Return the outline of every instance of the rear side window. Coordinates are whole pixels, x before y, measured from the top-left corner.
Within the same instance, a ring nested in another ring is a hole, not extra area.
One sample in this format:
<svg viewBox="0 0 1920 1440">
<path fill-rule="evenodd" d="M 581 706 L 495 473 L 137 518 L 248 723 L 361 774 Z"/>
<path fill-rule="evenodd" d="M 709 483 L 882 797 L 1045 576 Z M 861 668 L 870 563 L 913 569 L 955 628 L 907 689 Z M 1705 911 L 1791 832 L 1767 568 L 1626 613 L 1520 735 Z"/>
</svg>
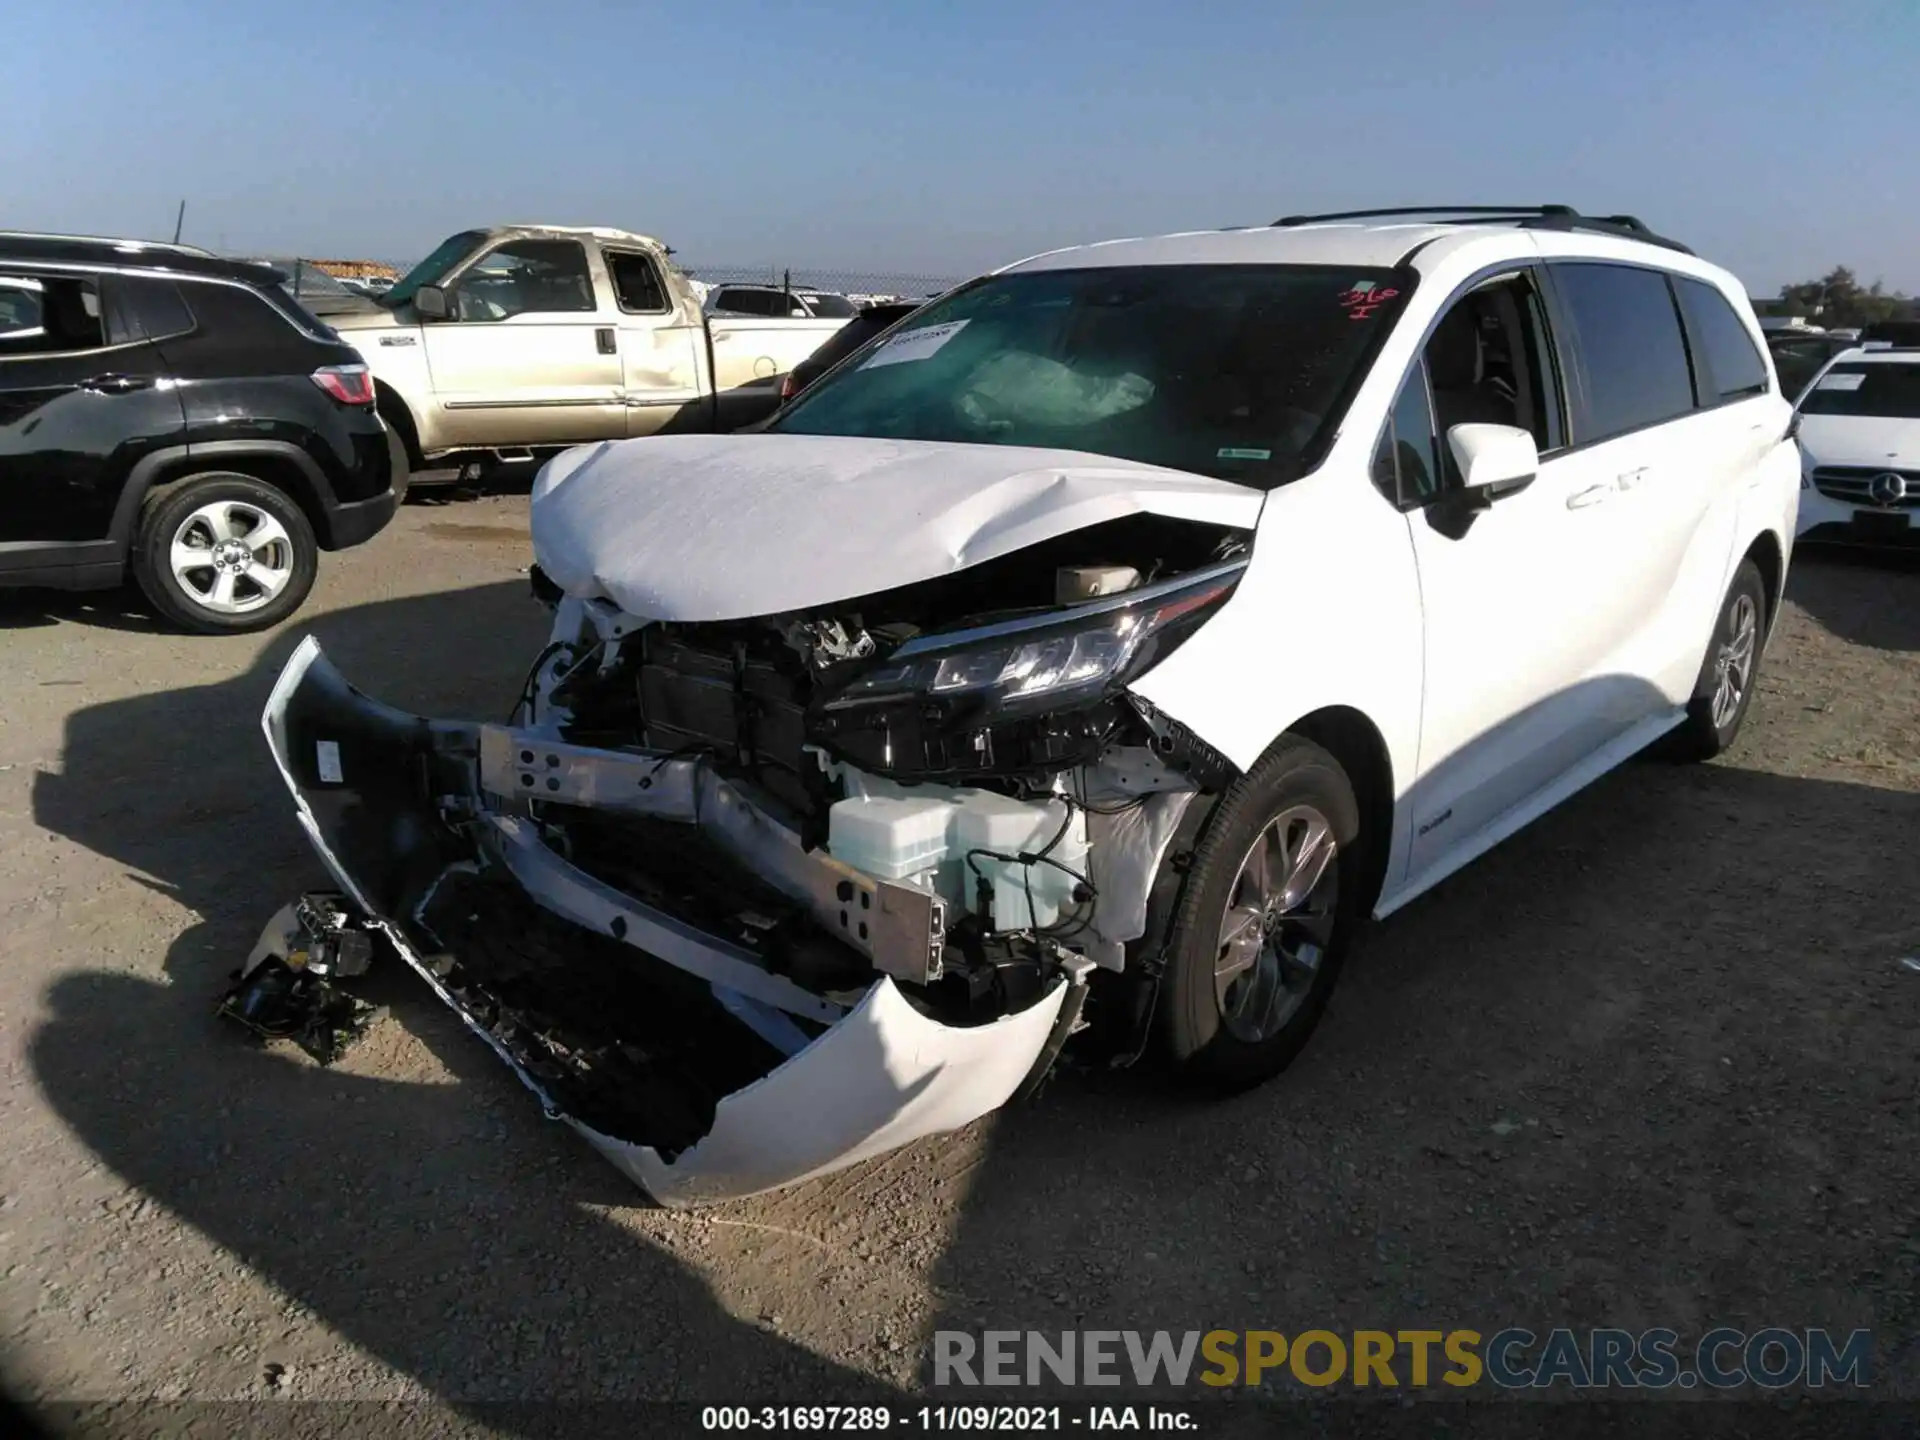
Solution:
<svg viewBox="0 0 1920 1440">
<path fill-rule="evenodd" d="M 667 298 L 656 268 L 650 258 L 640 254 L 624 252 L 608 252 L 605 257 L 619 306 L 624 311 L 632 313 L 661 313 L 668 309 Z"/>
<path fill-rule="evenodd" d="M 300 330 L 315 338 L 333 341 L 339 341 L 338 333 L 314 315 L 283 285 L 263 286 L 259 293 L 277 310 Z"/>
<path fill-rule="evenodd" d="M 766 291 L 733 289 L 721 291 L 715 303 L 715 308 L 736 314 L 767 317 L 775 315 L 774 296 Z"/>
<path fill-rule="evenodd" d="M 1551 266 L 1571 327 L 1585 382 L 1585 412 L 1577 443 L 1596 442 L 1686 414 L 1694 408 L 1695 398 L 1683 332 L 1666 277 L 1662 272 L 1619 265 L 1576 263 Z"/>
<path fill-rule="evenodd" d="M 170 279 L 148 276 L 117 277 L 114 287 L 119 312 L 124 316 L 130 338 L 161 340 L 191 332 L 195 322 L 178 285 Z"/>
<path fill-rule="evenodd" d="M 1766 366 L 1745 325 L 1719 290 L 1703 282 L 1675 276 L 1675 284 L 1690 319 L 1705 362 L 1700 380 L 1703 391 L 1710 382 L 1713 392 L 1702 396 L 1703 403 L 1728 400 L 1767 393 L 1769 386 Z"/>
</svg>

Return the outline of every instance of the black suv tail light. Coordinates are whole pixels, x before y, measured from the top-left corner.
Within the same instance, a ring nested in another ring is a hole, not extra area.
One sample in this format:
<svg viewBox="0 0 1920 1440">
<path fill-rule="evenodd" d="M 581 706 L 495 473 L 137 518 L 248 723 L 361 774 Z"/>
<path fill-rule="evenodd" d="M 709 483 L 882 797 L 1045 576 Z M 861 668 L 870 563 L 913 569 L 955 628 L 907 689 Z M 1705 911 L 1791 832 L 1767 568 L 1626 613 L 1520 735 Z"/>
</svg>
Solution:
<svg viewBox="0 0 1920 1440">
<path fill-rule="evenodd" d="M 376 401 L 373 381 L 367 366 L 363 364 L 324 366 L 310 376 L 314 383 L 340 403 L 352 406 L 372 406 Z"/>
</svg>

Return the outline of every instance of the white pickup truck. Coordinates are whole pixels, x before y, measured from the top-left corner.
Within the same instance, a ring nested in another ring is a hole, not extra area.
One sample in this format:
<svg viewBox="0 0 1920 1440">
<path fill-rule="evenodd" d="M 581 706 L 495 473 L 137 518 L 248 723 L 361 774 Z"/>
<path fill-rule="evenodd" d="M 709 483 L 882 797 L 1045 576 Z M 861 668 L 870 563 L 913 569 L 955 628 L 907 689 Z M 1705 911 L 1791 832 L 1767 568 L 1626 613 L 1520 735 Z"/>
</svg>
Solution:
<svg viewBox="0 0 1920 1440">
<path fill-rule="evenodd" d="M 656 239 L 608 228 L 516 225 L 465 231 L 450 237 L 378 299 L 375 311 L 328 316 L 328 321 L 360 351 L 374 374 L 379 414 L 404 445 L 413 471 L 612 438 L 732 430 L 762 418 L 778 406 L 780 379 L 846 322 L 840 318 L 706 317 L 694 289 Z"/>
</svg>

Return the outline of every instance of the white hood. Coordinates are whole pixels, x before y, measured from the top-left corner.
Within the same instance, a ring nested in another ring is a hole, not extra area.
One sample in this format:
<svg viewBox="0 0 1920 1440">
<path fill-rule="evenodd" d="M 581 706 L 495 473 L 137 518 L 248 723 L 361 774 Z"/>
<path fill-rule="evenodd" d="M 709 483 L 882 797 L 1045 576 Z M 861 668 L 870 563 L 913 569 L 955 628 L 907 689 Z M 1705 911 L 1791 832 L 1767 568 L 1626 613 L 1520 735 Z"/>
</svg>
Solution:
<svg viewBox="0 0 1920 1440">
<path fill-rule="evenodd" d="M 1810 465 L 1883 466 L 1889 468 L 1920 468 L 1920 420 L 1890 417 L 1802 414 L 1799 442 Z"/>
<path fill-rule="evenodd" d="M 605 598 L 635 617 L 682 622 L 736 619 L 807 608 L 937 577 L 1078 529 L 1141 512 L 1251 529 L 1260 514 L 1264 493 L 1231 482 L 1077 452 L 984 445 L 784 435 L 654 437 L 578 448 L 551 461 L 535 484 L 531 514 L 533 549 L 543 571 L 564 590 L 583 599 Z"/>
</svg>

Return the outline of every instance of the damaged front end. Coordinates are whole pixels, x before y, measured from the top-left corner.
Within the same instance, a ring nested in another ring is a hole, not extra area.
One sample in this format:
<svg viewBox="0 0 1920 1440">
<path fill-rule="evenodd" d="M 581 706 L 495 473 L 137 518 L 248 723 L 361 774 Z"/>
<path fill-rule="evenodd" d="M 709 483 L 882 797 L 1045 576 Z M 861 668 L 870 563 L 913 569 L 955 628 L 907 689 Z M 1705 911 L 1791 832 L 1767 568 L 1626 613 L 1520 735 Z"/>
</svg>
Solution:
<svg viewBox="0 0 1920 1440">
<path fill-rule="evenodd" d="M 306 639 L 272 691 L 263 726 L 307 832 L 361 928 L 380 933 L 543 1102 L 663 1204 L 703 1203 L 783 1186 L 971 1121 L 1037 1084 L 1142 947 L 1150 892 L 1193 800 L 1232 779 L 1232 764 L 1127 688 L 1229 597 L 1247 560 L 1245 532 L 1167 519 L 1099 526 L 962 571 L 851 601 L 766 618 L 695 623 L 640 620 L 603 598 L 555 597 L 555 626 L 508 725 L 429 721 L 357 693 Z M 234 992 L 277 1003 L 283 968 L 329 978 L 329 957 L 352 952 L 332 909 L 313 898 L 277 917 Z"/>
</svg>

